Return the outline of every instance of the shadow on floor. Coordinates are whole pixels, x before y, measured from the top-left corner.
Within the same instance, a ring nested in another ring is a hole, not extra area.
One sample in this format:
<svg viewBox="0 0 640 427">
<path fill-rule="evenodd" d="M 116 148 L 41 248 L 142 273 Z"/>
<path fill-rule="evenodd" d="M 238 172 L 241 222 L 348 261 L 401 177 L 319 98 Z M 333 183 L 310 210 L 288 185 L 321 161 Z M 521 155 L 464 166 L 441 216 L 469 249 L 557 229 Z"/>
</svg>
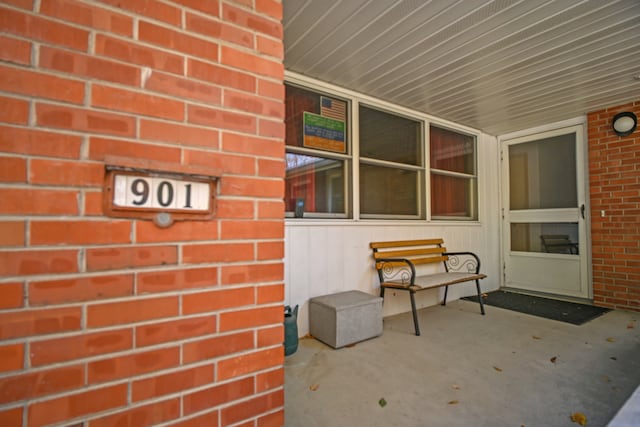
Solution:
<svg viewBox="0 0 640 427">
<path fill-rule="evenodd" d="M 285 418 L 287 427 L 364 426 L 471 426 L 475 427 L 524 426 L 577 426 L 569 417 L 578 412 L 586 415 L 588 427 L 605 426 L 640 383 L 640 313 L 612 311 L 581 326 L 577 326 L 488 306 L 487 316 L 480 316 L 475 302 L 455 301 L 446 306 L 430 307 L 419 311 L 422 336 L 415 337 L 410 313 L 384 318 L 384 335 L 346 348 L 335 350 L 314 339 L 300 339 L 298 351 L 285 360 Z"/>
</svg>

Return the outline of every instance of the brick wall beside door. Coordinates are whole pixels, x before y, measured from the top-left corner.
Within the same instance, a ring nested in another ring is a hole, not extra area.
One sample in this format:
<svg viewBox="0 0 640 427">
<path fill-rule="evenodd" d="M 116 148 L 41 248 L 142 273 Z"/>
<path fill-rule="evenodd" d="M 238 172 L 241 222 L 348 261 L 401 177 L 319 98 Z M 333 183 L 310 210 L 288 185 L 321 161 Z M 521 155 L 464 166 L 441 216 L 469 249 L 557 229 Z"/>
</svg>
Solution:
<svg viewBox="0 0 640 427">
<path fill-rule="evenodd" d="M 640 100 L 633 103 L 588 113 L 589 169 L 591 216 L 591 225 L 594 303 L 601 306 L 640 311 L 640 129 L 625 137 L 619 137 L 612 131 L 612 119 L 615 114 L 625 111 L 631 111 L 640 117 Z"/>
<path fill-rule="evenodd" d="M 234 1 L 147 0 L 143 1 L 0 0 L 0 199 L 0 426 L 35 426 L 56 425 L 93 427 L 109 425 L 266 426 L 283 425 L 283 313 L 284 165 L 282 3 L 276 0 Z M 102 210 L 105 157 L 111 155 L 144 160 L 150 165 L 198 166 L 218 171 L 216 216 L 213 220 L 183 221 L 163 230 L 147 220 L 110 218 Z"/>
</svg>

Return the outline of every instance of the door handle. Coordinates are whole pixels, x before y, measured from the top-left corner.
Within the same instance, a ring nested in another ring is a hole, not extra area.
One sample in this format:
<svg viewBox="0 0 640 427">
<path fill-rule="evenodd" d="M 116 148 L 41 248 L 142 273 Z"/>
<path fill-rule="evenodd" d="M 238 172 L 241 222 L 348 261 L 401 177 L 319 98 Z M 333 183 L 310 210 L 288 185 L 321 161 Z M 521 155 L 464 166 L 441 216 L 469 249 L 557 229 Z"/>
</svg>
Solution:
<svg viewBox="0 0 640 427">
<path fill-rule="evenodd" d="M 580 208 L 580 212 L 581 212 L 582 219 L 585 219 L 585 206 L 583 203 Z"/>
</svg>

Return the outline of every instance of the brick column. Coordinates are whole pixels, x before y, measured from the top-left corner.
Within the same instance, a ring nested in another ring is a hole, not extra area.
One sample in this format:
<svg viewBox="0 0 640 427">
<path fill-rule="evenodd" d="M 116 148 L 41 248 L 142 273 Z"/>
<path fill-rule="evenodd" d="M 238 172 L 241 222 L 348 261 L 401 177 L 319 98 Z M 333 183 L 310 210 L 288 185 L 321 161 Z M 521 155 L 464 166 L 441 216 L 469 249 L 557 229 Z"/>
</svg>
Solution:
<svg viewBox="0 0 640 427">
<path fill-rule="evenodd" d="M 283 313 L 284 165 L 282 7 L 281 1 L 183 0 L 0 0 L 0 211 L 0 425 L 34 427 L 56 424 L 68 426 L 150 425 L 221 426 L 233 424 L 270 426 L 283 424 Z M 168 164 L 174 169 L 205 168 L 217 176 L 215 217 L 211 220 L 179 221 L 164 229 L 145 219 L 108 217 L 102 209 L 106 157 L 117 156 L 144 162 L 157 170 Z"/>
<path fill-rule="evenodd" d="M 640 117 L 640 101 L 633 103 L 590 113 L 588 117 L 589 169 L 591 212 L 594 303 L 606 307 L 640 311 L 640 129 L 625 137 L 619 137 L 612 130 L 612 119 L 615 114 L 625 111 L 631 111 Z"/>
</svg>

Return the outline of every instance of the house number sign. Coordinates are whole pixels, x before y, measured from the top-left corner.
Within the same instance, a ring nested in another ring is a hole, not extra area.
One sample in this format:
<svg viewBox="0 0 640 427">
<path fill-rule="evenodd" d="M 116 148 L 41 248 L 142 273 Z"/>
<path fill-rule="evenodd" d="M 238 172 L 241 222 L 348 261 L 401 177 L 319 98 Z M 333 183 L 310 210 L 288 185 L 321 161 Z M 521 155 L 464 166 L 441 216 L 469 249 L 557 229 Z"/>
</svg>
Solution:
<svg viewBox="0 0 640 427">
<path fill-rule="evenodd" d="M 209 184 L 202 182 L 135 175 L 121 175 L 115 174 L 114 181 L 113 202 L 115 206 L 127 208 L 148 208 L 156 210 L 180 210 L 196 212 L 207 212 L 209 208 L 210 194 L 211 189 Z"/>
<path fill-rule="evenodd" d="M 206 220 L 213 218 L 215 207 L 215 192 L 218 176 L 206 174 L 210 169 L 203 170 L 196 166 L 190 166 L 167 164 L 153 164 L 166 170 L 147 170 L 145 161 L 139 161 L 112 157 L 113 163 L 106 166 L 105 183 L 103 194 L 103 210 L 106 215 L 115 217 L 151 220 L 160 227 L 168 227 L 176 221 L 195 220 Z"/>
</svg>

